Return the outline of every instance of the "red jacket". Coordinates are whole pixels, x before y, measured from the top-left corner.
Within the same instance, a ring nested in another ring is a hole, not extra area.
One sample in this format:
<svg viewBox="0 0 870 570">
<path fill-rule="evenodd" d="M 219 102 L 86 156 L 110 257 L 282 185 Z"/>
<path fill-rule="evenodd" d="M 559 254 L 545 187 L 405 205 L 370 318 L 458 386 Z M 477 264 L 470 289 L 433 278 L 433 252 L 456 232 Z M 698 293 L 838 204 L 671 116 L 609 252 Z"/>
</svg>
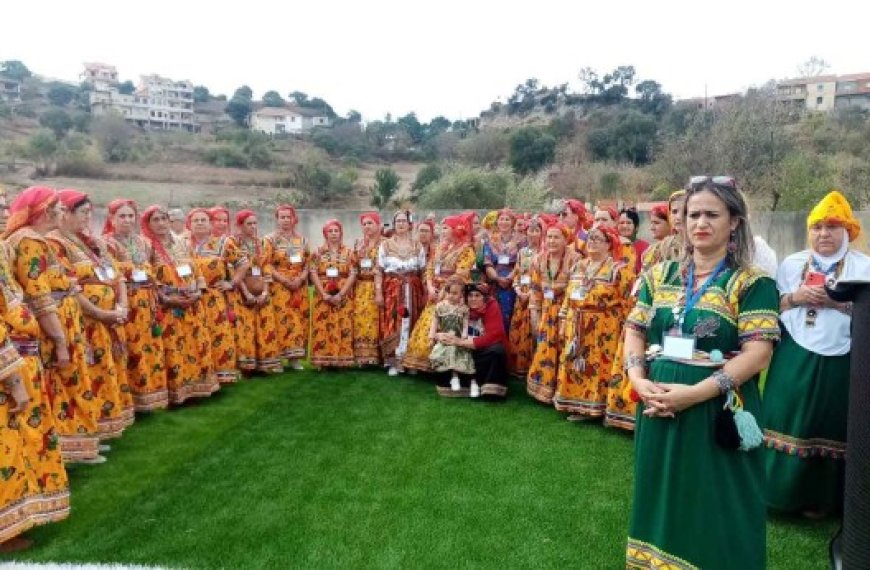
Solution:
<svg viewBox="0 0 870 570">
<path fill-rule="evenodd" d="M 498 302 L 493 297 L 486 300 L 483 308 L 479 310 L 471 310 L 469 320 L 471 324 L 479 320 L 482 327 L 482 334 L 473 338 L 475 350 L 483 349 L 499 343 L 506 344 L 507 340 L 500 309 Z"/>
</svg>

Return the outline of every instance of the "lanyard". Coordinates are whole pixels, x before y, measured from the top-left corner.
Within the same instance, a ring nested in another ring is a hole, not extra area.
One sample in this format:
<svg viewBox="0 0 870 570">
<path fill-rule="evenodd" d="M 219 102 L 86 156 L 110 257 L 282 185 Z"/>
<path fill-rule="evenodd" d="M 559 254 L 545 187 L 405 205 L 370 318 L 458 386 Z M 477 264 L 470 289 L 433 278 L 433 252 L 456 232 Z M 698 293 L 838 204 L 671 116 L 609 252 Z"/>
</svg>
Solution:
<svg viewBox="0 0 870 570">
<path fill-rule="evenodd" d="M 712 284 L 725 269 L 727 256 L 718 263 L 713 272 L 701 286 L 696 293 L 693 293 L 695 282 L 694 263 L 689 265 L 686 287 L 686 302 L 684 311 L 680 314 L 679 321 L 679 327 L 682 332 L 685 316 L 695 307 Z"/>
<path fill-rule="evenodd" d="M 815 257 L 811 255 L 811 264 L 813 268 L 824 274 L 827 277 L 833 274 L 838 268 L 842 260 L 834 263 L 829 266 L 828 269 L 824 269 L 824 268 L 821 264 Z"/>
</svg>

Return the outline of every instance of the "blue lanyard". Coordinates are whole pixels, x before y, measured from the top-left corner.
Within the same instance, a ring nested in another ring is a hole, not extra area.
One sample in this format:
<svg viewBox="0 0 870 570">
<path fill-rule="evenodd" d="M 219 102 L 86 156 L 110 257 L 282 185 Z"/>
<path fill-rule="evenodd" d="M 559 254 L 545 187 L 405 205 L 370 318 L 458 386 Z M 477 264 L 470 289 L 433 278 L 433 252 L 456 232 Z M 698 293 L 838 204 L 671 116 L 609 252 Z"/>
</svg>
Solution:
<svg viewBox="0 0 870 570">
<path fill-rule="evenodd" d="M 688 272 L 686 287 L 686 301 L 685 308 L 680 317 L 679 328 L 682 330 L 685 317 L 697 304 L 712 284 L 725 269 L 727 265 L 727 256 L 719 262 L 710 276 L 701 286 L 696 293 L 693 293 L 695 281 L 694 269 L 695 269 L 694 263 L 690 264 Z"/>
<path fill-rule="evenodd" d="M 813 255 L 811 265 L 812 263 L 813 268 L 824 274 L 825 276 L 829 276 L 834 273 L 839 263 L 839 261 L 832 264 L 830 266 L 827 270 L 820 263 Z"/>
</svg>

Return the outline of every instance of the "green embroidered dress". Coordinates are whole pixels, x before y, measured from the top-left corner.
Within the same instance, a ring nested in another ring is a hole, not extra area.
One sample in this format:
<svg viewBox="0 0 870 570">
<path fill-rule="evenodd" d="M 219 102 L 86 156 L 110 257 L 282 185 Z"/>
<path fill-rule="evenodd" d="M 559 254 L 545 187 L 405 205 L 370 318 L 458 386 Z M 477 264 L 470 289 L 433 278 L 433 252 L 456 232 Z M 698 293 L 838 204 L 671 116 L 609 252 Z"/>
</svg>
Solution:
<svg viewBox="0 0 870 570">
<path fill-rule="evenodd" d="M 651 418 L 642 415 L 644 406 L 638 403 L 635 439 L 635 485 L 627 551 L 627 568 L 686 569 L 694 568 L 751 570 L 765 568 L 765 492 L 762 450 L 738 451 L 723 449 L 714 441 L 714 420 L 725 399 L 719 396 L 680 412 L 675 418 Z M 777 320 L 778 297 L 774 281 L 758 270 L 736 270 L 728 268 L 718 275 L 694 308 L 685 315 L 684 330 L 697 336 L 697 350 L 709 352 L 716 348 L 726 355 L 740 350 L 741 344 L 748 341 L 778 341 L 780 334 Z M 663 262 L 644 274 L 636 305 L 629 317 L 626 325 L 645 334 L 648 344 L 663 344 L 664 336 L 674 325 L 673 307 L 685 305 L 685 282 L 678 262 Z M 654 381 L 693 385 L 707 378 L 714 369 L 658 359 L 651 363 L 647 376 Z M 745 410 L 760 419 L 761 404 L 756 377 L 740 386 Z"/>
</svg>

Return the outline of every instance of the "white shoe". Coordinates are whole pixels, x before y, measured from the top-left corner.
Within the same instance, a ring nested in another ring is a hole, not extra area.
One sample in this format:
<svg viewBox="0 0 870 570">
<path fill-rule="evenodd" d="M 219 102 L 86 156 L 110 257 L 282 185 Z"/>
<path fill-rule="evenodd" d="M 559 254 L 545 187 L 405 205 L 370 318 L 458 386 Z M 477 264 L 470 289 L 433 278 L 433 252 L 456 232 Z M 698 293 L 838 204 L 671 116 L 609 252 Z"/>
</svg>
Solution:
<svg viewBox="0 0 870 570">
<path fill-rule="evenodd" d="M 290 361 L 290 365 L 289 365 L 292 370 L 304 370 L 304 366 L 303 365 L 299 360 L 295 359 L 294 359 Z"/>
<path fill-rule="evenodd" d="M 388 372 L 388 376 L 393 377 L 398 376 L 399 372 L 396 367 L 392 366 L 390 366 Z"/>
<path fill-rule="evenodd" d="M 91 458 L 81 459 L 70 462 L 73 463 L 77 463 L 89 465 L 93 465 L 105 463 L 107 460 L 105 456 L 99 455 L 94 456 L 96 457 Z"/>
<path fill-rule="evenodd" d="M 460 381 L 458 377 L 453 377 L 452 379 L 451 377 L 450 385 L 451 391 L 458 392 L 461 388 L 461 386 Z"/>
<path fill-rule="evenodd" d="M 98 452 L 103 453 L 111 451 L 111 446 L 107 444 L 100 444 L 98 447 Z"/>
<path fill-rule="evenodd" d="M 474 398 L 478 398 L 480 395 L 480 389 L 476 381 L 472 379 L 470 387 L 469 396 L 469 397 Z"/>
</svg>

